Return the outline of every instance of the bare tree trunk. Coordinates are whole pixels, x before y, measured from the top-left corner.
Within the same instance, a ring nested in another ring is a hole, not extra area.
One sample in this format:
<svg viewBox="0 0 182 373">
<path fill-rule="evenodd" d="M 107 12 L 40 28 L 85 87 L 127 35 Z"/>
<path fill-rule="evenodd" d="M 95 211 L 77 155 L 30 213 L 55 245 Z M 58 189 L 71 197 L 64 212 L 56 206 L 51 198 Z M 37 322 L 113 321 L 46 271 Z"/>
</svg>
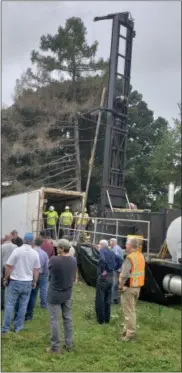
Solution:
<svg viewBox="0 0 182 373">
<path fill-rule="evenodd" d="M 75 116 L 74 130 L 75 144 L 76 161 L 77 165 L 76 170 L 76 187 L 77 191 L 81 191 L 81 167 L 80 156 L 79 139 L 79 133 L 78 118 L 79 117 Z"/>
</svg>

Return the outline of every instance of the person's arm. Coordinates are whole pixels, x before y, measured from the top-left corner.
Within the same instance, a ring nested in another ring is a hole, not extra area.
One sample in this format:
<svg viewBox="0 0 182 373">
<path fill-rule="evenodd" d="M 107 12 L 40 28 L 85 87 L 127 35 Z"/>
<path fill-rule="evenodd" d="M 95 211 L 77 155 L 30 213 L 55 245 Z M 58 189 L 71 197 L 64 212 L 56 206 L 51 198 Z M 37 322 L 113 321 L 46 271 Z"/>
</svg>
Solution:
<svg viewBox="0 0 182 373">
<path fill-rule="evenodd" d="M 73 215 L 70 211 L 70 225 L 72 225 L 73 221 Z"/>
<path fill-rule="evenodd" d="M 52 261 L 53 260 L 49 259 L 48 266 L 48 279 L 49 283 L 51 279 L 51 265 Z"/>
<path fill-rule="evenodd" d="M 63 213 L 62 212 L 59 219 L 61 226 L 63 223 Z"/>
<path fill-rule="evenodd" d="M 17 251 L 15 248 L 14 250 L 11 254 L 6 263 L 5 275 L 4 280 L 4 286 L 6 286 L 9 278 L 10 278 L 11 273 L 13 269 L 15 263 L 17 259 Z"/>
<path fill-rule="evenodd" d="M 44 276 L 48 276 L 49 273 L 48 268 L 49 259 L 47 254 L 45 252 L 45 260 L 43 270 L 43 274 Z"/>
<path fill-rule="evenodd" d="M 77 261 L 75 257 L 72 257 L 74 262 L 74 266 L 73 277 L 73 281 L 75 284 L 76 280 L 77 268 Z"/>
<path fill-rule="evenodd" d="M 49 211 L 43 211 L 44 216 L 45 215 L 48 215 Z"/>
<path fill-rule="evenodd" d="M 123 261 L 121 257 L 115 254 L 115 271 L 116 271 L 121 268 Z"/>
<path fill-rule="evenodd" d="M 130 277 L 130 273 L 132 266 L 131 262 L 127 257 L 123 263 L 122 267 L 122 271 L 119 276 L 119 289 L 122 290 L 123 290 L 124 286 L 126 282 L 129 278 Z"/>
<path fill-rule="evenodd" d="M 41 266 L 39 257 L 38 253 L 36 253 L 37 255 L 34 266 L 33 271 L 33 282 L 32 287 L 35 288 L 36 288 L 37 283 L 38 279 Z"/>
<path fill-rule="evenodd" d="M 56 223 L 59 217 L 57 212 L 55 210 L 55 217 Z"/>
<path fill-rule="evenodd" d="M 99 266 L 101 274 L 103 274 L 106 270 L 106 264 L 104 250 L 101 249 L 100 252 Z"/>
</svg>

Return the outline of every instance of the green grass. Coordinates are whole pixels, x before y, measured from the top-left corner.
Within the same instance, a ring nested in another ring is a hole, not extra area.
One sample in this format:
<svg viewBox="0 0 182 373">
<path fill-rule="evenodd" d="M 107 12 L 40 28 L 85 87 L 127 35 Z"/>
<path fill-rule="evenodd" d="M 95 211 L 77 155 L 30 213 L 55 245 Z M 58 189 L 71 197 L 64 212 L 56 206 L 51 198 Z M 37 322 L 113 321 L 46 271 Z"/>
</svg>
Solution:
<svg viewBox="0 0 182 373">
<path fill-rule="evenodd" d="M 118 341 L 122 328 L 123 316 L 120 306 L 112 306 L 112 317 L 110 325 L 98 325 L 95 320 L 94 310 L 93 312 L 94 302 L 95 290 L 83 284 L 74 286 L 73 307 L 74 339 L 75 347 L 75 351 L 70 353 L 66 353 L 62 356 L 50 356 L 44 352 L 46 346 L 49 346 L 49 322 L 47 312 L 41 309 L 37 306 L 33 322 L 26 323 L 25 328 L 20 334 L 11 333 L 7 334 L 2 337 L 2 371 L 5 372 L 73 372 L 80 372 L 84 371 L 93 372 L 123 372 L 144 372 L 181 371 L 181 310 L 163 307 L 160 313 L 158 305 L 142 302 L 138 302 L 137 311 L 137 331 L 138 337 L 137 342 L 131 342 L 127 343 Z"/>
</svg>

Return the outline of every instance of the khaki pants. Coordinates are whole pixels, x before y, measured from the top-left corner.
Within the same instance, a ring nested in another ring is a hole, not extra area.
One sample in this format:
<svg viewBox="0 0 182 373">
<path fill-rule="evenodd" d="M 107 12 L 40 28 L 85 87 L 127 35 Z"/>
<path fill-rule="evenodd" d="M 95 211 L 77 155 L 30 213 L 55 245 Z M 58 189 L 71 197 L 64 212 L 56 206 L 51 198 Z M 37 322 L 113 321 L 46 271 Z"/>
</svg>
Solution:
<svg viewBox="0 0 182 373">
<path fill-rule="evenodd" d="M 126 337 L 131 338 L 135 336 L 136 334 L 136 301 L 138 300 L 140 292 L 140 288 L 128 288 L 122 293 L 121 298 L 122 305 L 124 317 L 124 328 L 122 332 L 126 334 Z"/>
</svg>

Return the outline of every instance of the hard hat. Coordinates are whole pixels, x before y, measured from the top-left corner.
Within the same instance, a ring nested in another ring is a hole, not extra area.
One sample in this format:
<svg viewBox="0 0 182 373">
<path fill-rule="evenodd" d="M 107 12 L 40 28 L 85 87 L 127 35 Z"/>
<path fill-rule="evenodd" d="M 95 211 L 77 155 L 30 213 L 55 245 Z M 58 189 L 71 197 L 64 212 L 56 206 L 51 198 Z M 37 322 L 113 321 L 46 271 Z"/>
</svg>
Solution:
<svg viewBox="0 0 182 373">
<path fill-rule="evenodd" d="M 50 211 L 54 211 L 54 207 L 52 206 L 50 206 L 49 209 Z"/>
<path fill-rule="evenodd" d="M 69 210 L 69 206 L 67 206 L 66 205 L 65 210 Z"/>
<path fill-rule="evenodd" d="M 87 208 L 85 206 L 84 212 L 87 212 Z"/>
</svg>

